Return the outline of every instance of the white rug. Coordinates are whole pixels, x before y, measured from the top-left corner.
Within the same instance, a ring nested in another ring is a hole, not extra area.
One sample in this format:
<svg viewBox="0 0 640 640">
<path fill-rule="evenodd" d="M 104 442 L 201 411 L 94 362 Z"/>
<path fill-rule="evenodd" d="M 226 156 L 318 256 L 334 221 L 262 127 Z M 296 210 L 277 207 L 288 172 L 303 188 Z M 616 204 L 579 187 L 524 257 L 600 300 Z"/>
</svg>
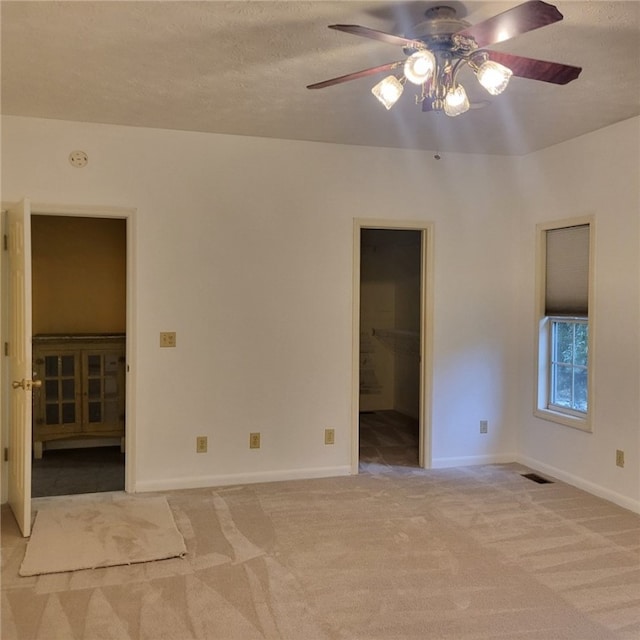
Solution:
<svg viewBox="0 0 640 640">
<path fill-rule="evenodd" d="M 70 505 L 48 507 L 37 512 L 32 533 L 19 574 L 25 576 L 137 563 L 182 556 L 186 553 L 184 539 L 177 528 L 166 498 L 127 498 L 108 502 L 93 501 Z"/>
</svg>

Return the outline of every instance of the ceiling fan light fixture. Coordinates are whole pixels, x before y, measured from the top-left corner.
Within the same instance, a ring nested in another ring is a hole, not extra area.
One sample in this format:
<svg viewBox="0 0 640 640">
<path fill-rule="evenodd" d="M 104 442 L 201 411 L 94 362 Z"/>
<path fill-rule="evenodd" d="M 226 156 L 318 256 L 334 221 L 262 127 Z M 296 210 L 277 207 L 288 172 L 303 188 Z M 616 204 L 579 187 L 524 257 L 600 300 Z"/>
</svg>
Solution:
<svg viewBox="0 0 640 640">
<path fill-rule="evenodd" d="M 444 100 L 444 111 L 447 116 L 454 117 L 466 112 L 471 107 L 465 90 L 462 85 L 458 85 L 450 89 L 447 93 Z"/>
<path fill-rule="evenodd" d="M 403 70 L 406 78 L 414 84 L 421 85 L 427 81 L 433 76 L 436 66 L 436 60 L 434 55 L 428 49 L 421 49 L 409 56 L 405 62 Z"/>
<path fill-rule="evenodd" d="M 388 111 L 395 104 L 402 94 L 404 87 L 397 77 L 390 75 L 374 86 L 371 90 L 373 94 L 385 107 Z"/>
<path fill-rule="evenodd" d="M 512 71 L 504 65 L 491 60 L 487 60 L 480 65 L 476 71 L 476 75 L 481 85 L 492 95 L 498 95 L 503 92 L 506 88 L 512 75 Z"/>
<path fill-rule="evenodd" d="M 457 16 L 455 7 L 433 6 L 425 11 L 426 20 L 412 27 L 403 36 L 353 24 L 331 24 L 328 28 L 401 47 L 405 58 L 308 85 L 307 89 L 319 89 L 385 72 L 394 73 L 373 87 L 372 92 L 388 111 L 400 97 L 407 82 L 418 85 L 420 89 L 416 99 L 423 112 L 436 111 L 454 117 L 471 109 L 464 87 L 457 85 L 458 72 L 469 67 L 485 90 L 496 97 L 505 90 L 512 75 L 559 85 L 564 85 L 578 78 L 583 68 L 564 64 L 539 60 L 487 49 L 486 46 L 553 24 L 563 19 L 562 13 L 551 3 L 540 0 L 526 0 L 520 4 L 475 24 L 470 24 Z"/>
</svg>

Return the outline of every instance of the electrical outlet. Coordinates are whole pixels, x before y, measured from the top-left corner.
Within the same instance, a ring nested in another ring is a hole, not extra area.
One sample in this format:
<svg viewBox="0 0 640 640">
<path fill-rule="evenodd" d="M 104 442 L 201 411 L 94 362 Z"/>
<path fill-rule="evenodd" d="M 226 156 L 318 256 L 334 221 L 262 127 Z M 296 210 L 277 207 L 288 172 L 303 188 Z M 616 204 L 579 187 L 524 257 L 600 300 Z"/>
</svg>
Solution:
<svg viewBox="0 0 640 640">
<path fill-rule="evenodd" d="M 250 433 L 249 444 L 250 448 L 253 449 L 259 449 L 261 445 L 261 437 L 259 432 L 253 432 L 255 433 Z"/>
<path fill-rule="evenodd" d="M 335 430 L 332 428 L 326 428 L 324 434 L 324 441 L 325 445 L 333 445 L 335 442 Z"/>
<path fill-rule="evenodd" d="M 176 332 L 160 332 L 160 347 L 176 347 Z"/>
<path fill-rule="evenodd" d="M 624 467 L 624 451 L 622 450 L 616 450 L 616 465 L 619 467 Z"/>
<path fill-rule="evenodd" d="M 488 432 L 488 421 L 486 420 L 481 420 L 480 423 L 480 433 L 483 434 L 487 434 Z"/>
<path fill-rule="evenodd" d="M 205 453 L 207 452 L 208 444 L 207 437 L 205 436 L 200 436 L 196 438 L 196 452 L 199 453 Z"/>
</svg>

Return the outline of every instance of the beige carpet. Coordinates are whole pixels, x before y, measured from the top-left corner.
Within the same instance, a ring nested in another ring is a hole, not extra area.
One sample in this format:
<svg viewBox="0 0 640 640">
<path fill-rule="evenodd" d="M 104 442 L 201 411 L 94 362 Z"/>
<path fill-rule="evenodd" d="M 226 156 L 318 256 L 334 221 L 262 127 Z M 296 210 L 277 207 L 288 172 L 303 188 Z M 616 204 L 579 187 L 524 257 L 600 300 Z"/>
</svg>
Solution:
<svg viewBox="0 0 640 640">
<path fill-rule="evenodd" d="M 6 507 L 2 519 L 2 640 L 444 640 L 638 640 L 640 636 L 640 516 L 560 482 L 541 486 L 521 476 L 528 469 L 516 464 L 432 470 L 377 464 L 358 476 L 176 491 L 165 494 L 186 543 L 187 556 L 162 561 L 28 577 L 17 575 L 26 545 Z"/>
<path fill-rule="evenodd" d="M 126 498 L 110 502 L 90 501 L 41 509 L 37 513 L 31 537 L 28 543 L 24 561 L 19 570 L 20 576 L 27 576 L 131 564 L 180 556 L 186 553 L 184 540 L 177 528 L 166 498 L 159 497 L 150 499 Z"/>
</svg>

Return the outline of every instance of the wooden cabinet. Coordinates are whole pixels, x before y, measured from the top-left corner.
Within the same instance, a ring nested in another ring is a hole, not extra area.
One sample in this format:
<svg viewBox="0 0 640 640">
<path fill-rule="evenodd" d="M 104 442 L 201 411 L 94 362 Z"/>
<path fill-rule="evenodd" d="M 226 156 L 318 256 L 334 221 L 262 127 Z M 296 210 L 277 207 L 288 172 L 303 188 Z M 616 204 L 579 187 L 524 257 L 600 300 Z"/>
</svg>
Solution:
<svg viewBox="0 0 640 640">
<path fill-rule="evenodd" d="M 124 443 L 125 417 L 125 337 L 121 335 L 66 336 L 40 335 L 33 338 L 34 379 L 42 381 L 42 386 L 33 390 L 33 445 L 35 458 L 42 457 L 43 443 L 54 440 L 69 440 L 119 437 Z"/>
</svg>

